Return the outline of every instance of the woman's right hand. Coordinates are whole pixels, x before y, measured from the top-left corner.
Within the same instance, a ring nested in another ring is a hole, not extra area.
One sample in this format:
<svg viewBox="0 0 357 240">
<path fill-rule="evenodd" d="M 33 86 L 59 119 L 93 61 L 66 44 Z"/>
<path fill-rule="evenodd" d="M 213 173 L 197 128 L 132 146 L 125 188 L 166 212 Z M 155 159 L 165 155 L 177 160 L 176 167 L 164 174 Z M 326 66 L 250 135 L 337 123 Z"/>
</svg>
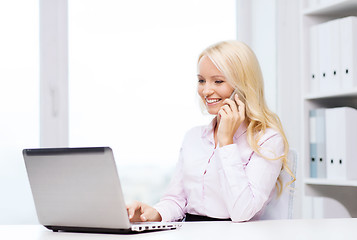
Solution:
<svg viewBox="0 0 357 240">
<path fill-rule="evenodd" d="M 154 208 L 148 205 L 141 202 L 135 201 L 131 204 L 127 205 L 127 210 L 130 222 L 141 222 L 152 221 L 159 222 L 162 220 L 161 216 L 158 211 Z"/>
</svg>

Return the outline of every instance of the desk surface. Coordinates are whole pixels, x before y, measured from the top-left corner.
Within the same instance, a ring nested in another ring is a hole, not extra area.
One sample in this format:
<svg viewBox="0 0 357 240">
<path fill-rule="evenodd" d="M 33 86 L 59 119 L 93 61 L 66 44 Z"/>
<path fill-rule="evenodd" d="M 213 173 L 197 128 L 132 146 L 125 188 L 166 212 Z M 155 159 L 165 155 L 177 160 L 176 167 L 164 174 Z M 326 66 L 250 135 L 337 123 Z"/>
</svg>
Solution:
<svg viewBox="0 0 357 240">
<path fill-rule="evenodd" d="M 44 240 L 67 240 L 98 239 L 102 240 L 123 239 L 145 239 L 149 240 L 154 239 L 175 240 L 204 239 L 202 240 L 213 239 L 223 240 L 234 239 L 242 239 L 246 240 L 257 239 L 272 239 L 276 240 L 281 239 L 288 240 L 299 239 L 317 239 L 332 240 L 344 239 L 353 240 L 357 239 L 357 218 L 351 218 L 347 219 L 303 219 L 285 220 L 263 221 L 239 223 L 225 222 L 194 222 L 184 223 L 181 229 L 155 232 L 126 235 L 104 234 L 94 234 L 78 233 L 60 232 L 54 233 L 39 225 L 4 225 L 0 226 L 0 239 L 9 240 L 9 239 Z"/>
</svg>

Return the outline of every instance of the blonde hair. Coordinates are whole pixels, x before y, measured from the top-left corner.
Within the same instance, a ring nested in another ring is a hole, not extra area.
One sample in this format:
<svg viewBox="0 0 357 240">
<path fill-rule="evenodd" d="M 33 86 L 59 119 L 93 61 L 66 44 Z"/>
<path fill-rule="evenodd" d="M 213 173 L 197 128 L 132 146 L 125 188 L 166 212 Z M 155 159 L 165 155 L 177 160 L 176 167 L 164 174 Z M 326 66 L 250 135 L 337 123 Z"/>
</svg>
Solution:
<svg viewBox="0 0 357 240">
<path fill-rule="evenodd" d="M 198 63 L 203 56 L 209 57 L 210 59 L 223 74 L 232 86 L 239 94 L 246 106 L 247 132 L 247 139 L 249 144 L 255 153 L 267 159 L 272 160 L 282 159 L 282 170 L 286 171 L 293 179 L 288 185 L 295 181 L 295 177 L 289 167 L 287 158 L 289 150 L 289 145 L 280 120 L 278 116 L 269 109 L 265 101 L 264 92 L 264 87 L 263 78 L 259 63 L 253 51 L 245 44 L 239 41 L 223 41 L 210 46 L 199 55 Z M 264 134 L 267 128 L 271 128 L 277 131 L 283 139 L 284 145 L 284 154 L 274 159 L 270 159 L 263 156 L 260 151 L 259 140 Z M 280 196 L 284 187 L 280 175 L 276 185 L 278 192 Z"/>
</svg>

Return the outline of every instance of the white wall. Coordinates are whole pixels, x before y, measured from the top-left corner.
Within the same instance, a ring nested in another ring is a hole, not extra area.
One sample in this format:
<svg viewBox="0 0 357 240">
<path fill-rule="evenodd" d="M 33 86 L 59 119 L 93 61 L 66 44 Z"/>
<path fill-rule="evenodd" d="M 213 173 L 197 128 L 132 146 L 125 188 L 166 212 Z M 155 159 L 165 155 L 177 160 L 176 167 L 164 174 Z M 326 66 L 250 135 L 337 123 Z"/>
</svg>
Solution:
<svg viewBox="0 0 357 240">
<path fill-rule="evenodd" d="M 252 43 L 252 47 L 256 54 L 260 62 L 265 84 L 265 94 L 266 100 L 268 105 L 272 111 L 277 112 L 277 81 L 276 72 L 277 68 L 276 61 L 276 53 L 277 49 L 276 42 L 276 0 L 252 0 L 252 20 L 252 36 L 253 34 Z"/>
<path fill-rule="evenodd" d="M 272 111 L 276 112 L 278 108 L 277 97 L 276 54 L 276 0 L 254 0 L 250 1 L 242 0 L 237 0 L 237 39 L 247 43 L 255 53 L 259 61 L 264 79 L 265 89 L 265 96 L 268 106 Z"/>
</svg>

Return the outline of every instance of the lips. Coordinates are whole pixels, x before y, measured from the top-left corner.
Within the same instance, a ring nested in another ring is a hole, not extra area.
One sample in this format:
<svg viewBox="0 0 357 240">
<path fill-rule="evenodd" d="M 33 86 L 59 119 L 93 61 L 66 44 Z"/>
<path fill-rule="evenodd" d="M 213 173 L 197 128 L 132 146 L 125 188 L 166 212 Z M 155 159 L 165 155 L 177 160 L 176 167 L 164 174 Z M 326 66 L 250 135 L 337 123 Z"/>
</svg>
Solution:
<svg viewBox="0 0 357 240">
<path fill-rule="evenodd" d="M 206 102 L 209 106 L 210 105 L 216 104 L 222 100 L 223 99 L 217 98 L 206 98 Z"/>
</svg>

